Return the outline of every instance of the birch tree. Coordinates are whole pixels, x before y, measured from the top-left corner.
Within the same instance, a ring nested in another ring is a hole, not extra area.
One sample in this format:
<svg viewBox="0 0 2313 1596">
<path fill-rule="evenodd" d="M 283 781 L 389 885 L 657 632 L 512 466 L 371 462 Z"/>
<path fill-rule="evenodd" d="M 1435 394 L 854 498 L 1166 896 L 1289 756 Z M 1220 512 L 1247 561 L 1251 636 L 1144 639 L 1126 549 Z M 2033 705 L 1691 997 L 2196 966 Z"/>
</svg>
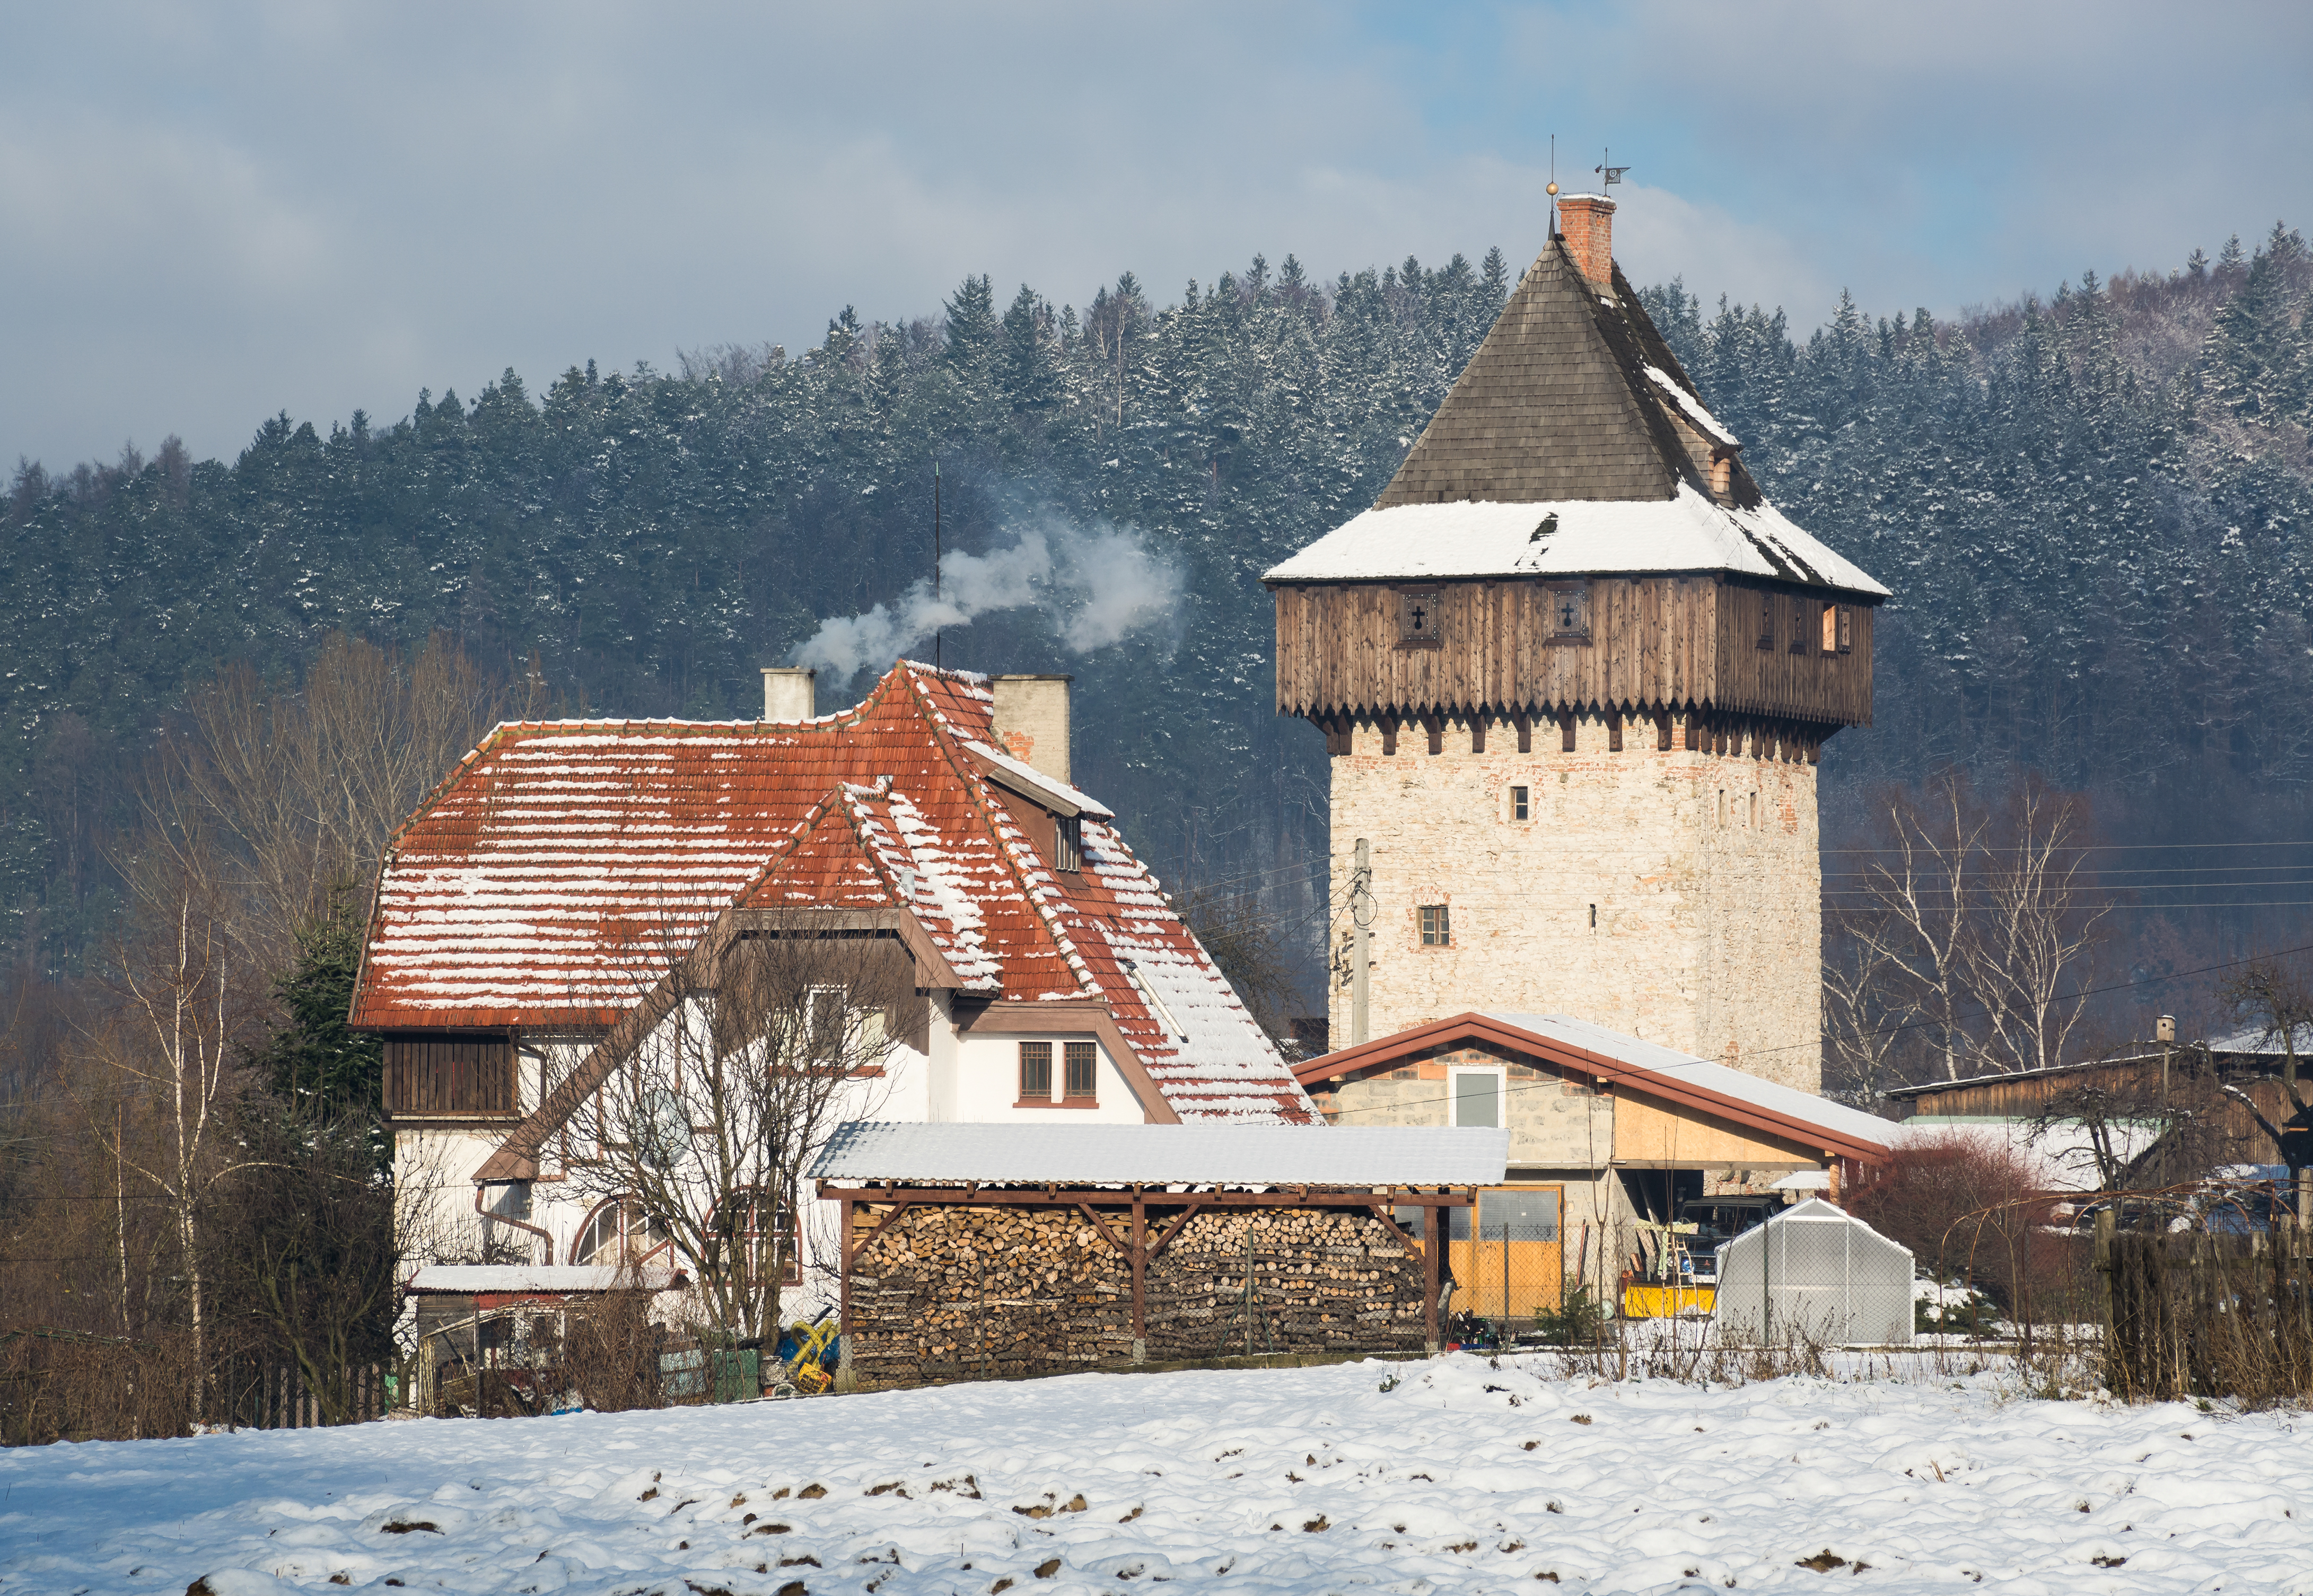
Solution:
<svg viewBox="0 0 2313 1596">
<path fill-rule="evenodd" d="M 633 1206 L 635 1224 L 623 1223 L 620 1262 L 661 1257 L 687 1269 L 710 1325 L 733 1339 L 777 1334 L 783 1290 L 801 1278 L 805 1173 L 840 1121 L 872 1117 L 887 1092 L 886 1066 L 922 1023 L 925 1001 L 915 990 L 912 960 L 896 937 L 805 910 L 726 916 L 653 989 L 623 1037 L 616 1032 L 585 1071 L 600 1078 L 568 1124 L 564 1166 L 576 1193 Z"/>
</svg>

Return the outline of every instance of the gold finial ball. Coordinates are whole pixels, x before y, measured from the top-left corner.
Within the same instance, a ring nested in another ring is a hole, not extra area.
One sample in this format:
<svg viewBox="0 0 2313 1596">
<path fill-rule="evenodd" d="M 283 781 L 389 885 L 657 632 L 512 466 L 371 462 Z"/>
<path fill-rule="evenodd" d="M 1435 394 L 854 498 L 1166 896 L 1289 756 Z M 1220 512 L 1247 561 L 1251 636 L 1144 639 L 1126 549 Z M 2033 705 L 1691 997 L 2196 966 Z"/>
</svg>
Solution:
<svg viewBox="0 0 2313 1596">
<path fill-rule="evenodd" d="M 1552 181 L 1546 184 L 1546 193 L 1554 197 L 1559 192 L 1558 186 Z"/>
</svg>

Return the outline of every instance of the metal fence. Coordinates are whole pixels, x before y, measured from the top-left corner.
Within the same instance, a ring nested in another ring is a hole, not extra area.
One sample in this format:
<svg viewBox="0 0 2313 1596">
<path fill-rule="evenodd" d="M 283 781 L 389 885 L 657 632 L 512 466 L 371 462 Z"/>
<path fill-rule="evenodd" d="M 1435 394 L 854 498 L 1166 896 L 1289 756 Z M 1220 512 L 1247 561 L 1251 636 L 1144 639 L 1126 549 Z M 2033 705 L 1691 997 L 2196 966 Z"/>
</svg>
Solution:
<svg viewBox="0 0 2313 1596">
<path fill-rule="evenodd" d="M 1474 1208 L 1448 1209 L 1445 1262 L 1453 1285 L 1446 1310 L 1456 1320 L 1465 1314 L 1482 1320 L 1492 1333 L 1509 1338 L 1552 1322 L 1566 1305 L 1568 1267 L 1563 1224 L 1563 1192 L 1560 1187 L 1481 1189 Z M 1424 1243 L 1421 1209 L 1398 1209 L 1397 1223 Z"/>
</svg>

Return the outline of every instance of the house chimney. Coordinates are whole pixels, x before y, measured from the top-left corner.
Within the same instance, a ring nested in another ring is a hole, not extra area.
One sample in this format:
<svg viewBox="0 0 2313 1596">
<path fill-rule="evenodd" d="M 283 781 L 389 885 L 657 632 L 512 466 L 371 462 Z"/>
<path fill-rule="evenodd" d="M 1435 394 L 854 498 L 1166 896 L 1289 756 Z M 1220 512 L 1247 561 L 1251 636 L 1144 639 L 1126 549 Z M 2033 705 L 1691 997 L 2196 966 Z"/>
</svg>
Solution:
<svg viewBox="0 0 2313 1596">
<path fill-rule="evenodd" d="M 1616 203 L 1599 195 L 1561 196 L 1558 201 L 1561 233 L 1572 259 L 1590 284 L 1600 292 L 1613 291 L 1612 221 Z"/>
<path fill-rule="evenodd" d="M 1062 783 L 1070 783 L 1069 742 L 1069 675 L 998 675 L 991 680 L 994 702 L 991 728 L 999 744 L 1011 757 Z"/>
<path fill-rule="evenodd" d="M 815 671 L 796 667 L 766 667 L 761 670 L 764 691 L 763 721 L 793 722 L 812 719 L 815 713 Z"/>
</svg>

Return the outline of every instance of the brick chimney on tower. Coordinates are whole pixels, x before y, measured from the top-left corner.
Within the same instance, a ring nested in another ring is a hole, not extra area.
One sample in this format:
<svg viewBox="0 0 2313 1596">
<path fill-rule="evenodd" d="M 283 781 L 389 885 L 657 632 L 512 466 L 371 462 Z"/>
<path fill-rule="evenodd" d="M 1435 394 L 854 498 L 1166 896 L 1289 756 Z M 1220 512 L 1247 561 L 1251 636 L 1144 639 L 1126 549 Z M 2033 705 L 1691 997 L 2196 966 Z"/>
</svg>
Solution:
<svg viewBox="0 0 2313 1596">
<path fill-rule="evenodd" d="M 1611 292 L 1613 274 L 1612 219 L 1616 207 L 1613 200 L 1595 195 L 1561 196 L 1558 201 L 1561 232 L 1570 255 L 1589 283 L 1601 292 Z"/>
</svg>

